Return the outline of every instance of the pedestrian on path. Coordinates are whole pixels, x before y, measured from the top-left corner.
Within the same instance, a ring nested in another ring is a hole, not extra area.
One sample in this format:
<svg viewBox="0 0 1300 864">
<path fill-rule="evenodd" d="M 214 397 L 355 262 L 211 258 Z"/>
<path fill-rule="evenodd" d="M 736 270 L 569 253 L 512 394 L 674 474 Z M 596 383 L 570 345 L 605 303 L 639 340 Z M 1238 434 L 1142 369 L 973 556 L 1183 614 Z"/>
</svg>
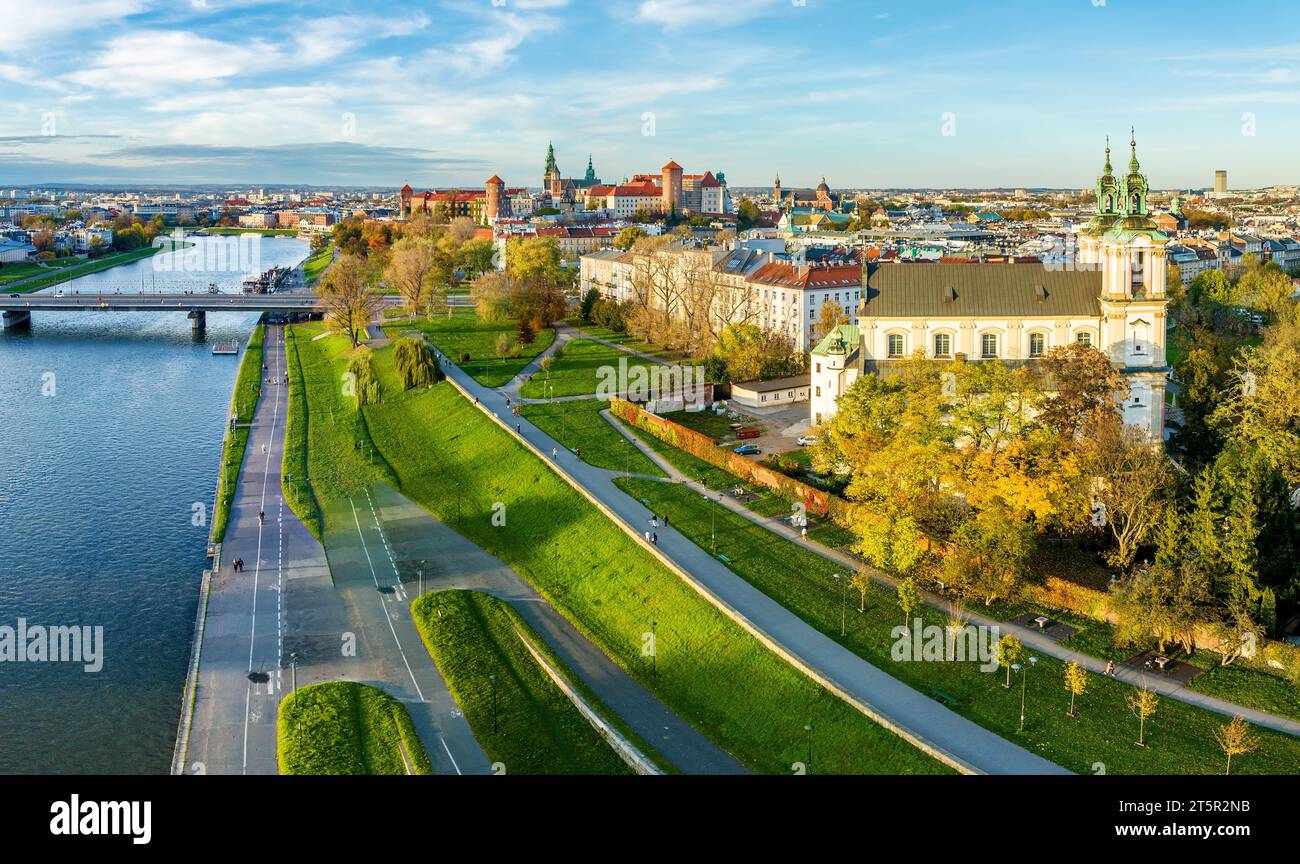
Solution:
<svg viewBox="0 0 1300 864">
<path fill-rule="evenodd" d="M 553 447 L 552 452 L 552 456 L 553 460 L 557 460 L 558 458 L 558 449 Z"/>
<path fill-rule="evenodd" d="M 653 545 L 657 546 L 658 542 L 657 533 L 653 533 L 652 536 L 652 541 Z"/>
<path fill-rule="evenodd" d="M 1109 660 L 1107 663 L 1104 674 L 1109 677 L 1109 676 L 1113 676 L 1115 665 L 1113 660 Z"/>
<path fill-rule="evenodd" d="M 521 424 L 517 422 L 516 426 L 516 430 L 517 434 L 521 434 Z"/>
<path fill-rule="evenodd" d="M 259 524 L 264 524 L 265 515 L 264 511 L 259 511 Z"/>
<path fill-rule="evenodd" d="M 806 541 L 807 537 L 807 530 L 806 526 L 801 528 L 801 538 Z"/>
</svg>

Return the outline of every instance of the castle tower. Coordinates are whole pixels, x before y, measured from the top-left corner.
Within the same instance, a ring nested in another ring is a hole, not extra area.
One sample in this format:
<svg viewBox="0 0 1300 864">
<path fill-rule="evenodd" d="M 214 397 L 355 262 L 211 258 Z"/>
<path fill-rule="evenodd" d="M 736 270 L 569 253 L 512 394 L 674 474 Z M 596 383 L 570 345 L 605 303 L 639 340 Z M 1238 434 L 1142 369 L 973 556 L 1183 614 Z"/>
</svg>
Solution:
<svg viewBox="0 0 1300 864">
<path fill-rule="evenodd" d="M 670 161 L 662 168 L 662 199 L 664 212 L 669 214 L 681 211 L 683 196 L 683 168 L 674 161 Z"/>
<path fill-rule="evenodd" d="M 482 220 L 485 225 L 492 225 L 503 215 L 502 207 L 505 183 L 499 176 L 495 175 L 486 181 L 485 188 L 485 205 Z"/>
<path fill-rule="evenodd" d="M 413 191 L 412 187 L 408 183 L 399 191 L 400 205 L 400 214 L 404 217 L 410 217 L 412 207 Z"/>
</svg>

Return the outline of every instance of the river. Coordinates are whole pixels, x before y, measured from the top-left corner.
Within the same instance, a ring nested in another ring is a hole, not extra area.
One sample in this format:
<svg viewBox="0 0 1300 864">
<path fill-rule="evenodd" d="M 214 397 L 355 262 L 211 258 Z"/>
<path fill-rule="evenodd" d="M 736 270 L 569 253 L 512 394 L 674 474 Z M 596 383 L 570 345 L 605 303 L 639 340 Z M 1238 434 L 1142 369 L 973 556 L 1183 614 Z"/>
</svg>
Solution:
<svg viewBox="0 0 1300 864">
<path fill-rule="evenodd" d="M 170 766 L 209 527 L 193 525 L 196 503 L 210 516 L 223 431 L 239 359 L 211 354 L 211 342 L 245 341 L 257 316 L 244 313 L 208 313 L 206 341 L 196 342 L 184 313 L 33 312 L 31 330 L 0 335 L 0 621 L 0 627 L 74 625 L 103 628 L 103 669 L 87 672 L 82 663 L 0 662 L 0 773 L 165 773 Z M 223 291 L 238 291 L 243 271 L 194 270 L 197 247 L 128 264 L 57 286 L 66 293 L 133 293 L 142 289 L 204 290 L 213 282 Z M 308 244 L 290 237 L 260 238 L 257 266 L 295 265 L 308 255 Z"/>
</svg>

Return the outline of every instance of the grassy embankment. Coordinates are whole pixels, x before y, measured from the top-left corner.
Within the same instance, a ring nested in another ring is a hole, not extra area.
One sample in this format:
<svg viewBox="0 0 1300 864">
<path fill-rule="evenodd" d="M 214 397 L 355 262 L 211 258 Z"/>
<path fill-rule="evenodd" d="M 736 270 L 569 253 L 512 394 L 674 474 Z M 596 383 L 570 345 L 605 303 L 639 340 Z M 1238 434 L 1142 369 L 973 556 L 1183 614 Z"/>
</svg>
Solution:
<svg viewBox="0 0 1300 864">
<path fill-rule="evenodd" d="M 263 345 L 265 325 L 259 321 L 248 341 L 239 368 L 230 408 L 237 418 L 236 428 L 225 435 L 216 507 L 213 517 L 213 542 L 219 543 L 223 540 L 250 432 L 250 426 L 258 401 L 262 383 Z"/>
<path fill-rule="evenodd" d="M 558 402 L 526 404 L 521 409 L 522 415 L 571 451 L 577 448 L 583 461 L 600 468 L 649 476 L 665 476 L 663 472 L 602 417 L 600 411 L 608 407 L 608 402 L 592 399 Z"/>
<path fill-rule="evenodd" d="M 816 773 L 946 773 L 946 767 L 894 736 L 790 666 L 694 591 L 445 382 L 426 390 L 402 392 L 395 379 L 391 346 L 375 352 L 385 392 L 381 404 L 363 409 L 368 429 L 403 492 L 449 526 L 514 568 L 603 651 L 683 717 L 755 771 L 787 774 L 794 763 L 805 760 L 810 740 L 804 724 L 812 723 Z M 334 428 L 318 421 L 341 402 L 332 372 L 348 347 L 336 336 L 308 343 L 310 328 L 295 327 L 303 379 L 310 389 L 312 449 L 307 456 L 317 494 L 325 498 L 330 483 L 320 483 L 332 454 L 353 452 L 349 443 L 330 444 L 317 440 Z M 657 647 L 657 675 L 641 651 L 653 628 Z M 506 507 L 507 525 L 493 526 L 492 517 L 498 502 Z"/>
<path fill-rule="evenodd" d="M 307 287 L 314 287 L 333 260 L 334 244 L 332 241 L 320 250 L 311 253 L 303 263 L 304 276 Z"/>
<path fill-rule="evenodd" d="M 676 363 L 685 361 L 689 358 L 685 352 L 672 350 L 643 341 L 626 333 L 622 333 L 594 324 L 587 324 L 575 317 L 566 322 L 579 330 L 579 336 L 589 336 L 619 345 L 633 351 L 657 358 L 667 363 Z"/>
<path fill-rule="evenodd" d="M 193 244 L 187 243 L 175 244 L 167 240 L 163 245 L 145 247 L 136 250 L 108 255 L 76 265 L 59 266 L 55 272 L 28 282 L 6 285 L 3 290 L 10 293 L 16 292 L 28 293 L 50 287 L 83 276 L 110 269 L 117 266 L 150 257 L 161 252 L 168 252 L 187 247 Z"/>
<path fill-rule="evenodd" d="M 1004 673 L 982 672 L 974 662 L 898 662 L 890 655 L 896 640 L 890 631 L 904 623 L 893 590 L 876 584 L 869 593 L 864 612 L 858 612 L 861 600 L 834 577 L 845 570 L 819 555 L 785 539 L 681 485 L 634 478 L 618 478 L 615 484 L 659 512 L 667 513 L 674 527 L 707 551 L 712 551 L 716 529 L 716 551 L 729 557 L 729 567 L 760 590 L 860 656 L 923 693 L 938 689 L 958 699 L 952 709 L 990 730 L 1072 770 L 1092 774 L 1094 762 L 1104 762 L 1107 773 L 1164 774 L 1221 772 L 1224 759 L 1212 734 L 1227 718 L 1162 696 L 1156 715 L 1147 724 L 1147 748 L 1136 747 L 1137 723 L 1124 699 L 1135 688 L 1100 675 L 1090 675 L 1088 690 L 1078 701 L 1077 718 L 1066 715 L 1070 697 L 1063 685 L 1064 661 L 1042 655 L 1026 681 L 1027 720 L 1024 734 L 1017 734 L 1021 688 L 1003 689 Z M 1258 729 L 1261 744 L 1255 753 L 1234 760 L 1234 770 L 1243 773 L 1295 773 L 1300 770 L 1300 738 Z M 948 617 L 926 606 L 918 613 L 927 623 L 944 627 Z M 842 614 L 847 621 L 846 636 L 840 636 Z"/>
<path fill-rule="evenodd" d="M 609 395 L 621 393 L 634 375 L 647 375 L 642 379 L 648 387 L 649 378 L 645 371 L 648 365 L 659 369 L 658 364 L 650 364 L 618 349 L 585 339 L 572 339 L 564 345 L 562 355 L 554 359 L 551 371 L 538 371 L 530 381 L 522 385 L 519 393 L 526 398 L 535 399 L 596 394 L 603 381 L 608 383 Z M 620 369 L 620 361 L 626 365 Z"/>
<path fill-rule="evenodd" d="M 553 329 L 543 329 L 529 345 L 519 345 L 519 356 L 499 357 L 495 351 L 500 334 L 505 334 L 512 345 L 516 345 L 516 323 L 512 321 L 490 322 L 481 320 L 472 310 L 455 309 L 451 316 L 440 316 L 431 320 L 424 318 L 396 321 L 385 325 L 385 332 L 394 339 L 417 332 L 422 333 L 444 354 L 482 384 L 489 387 L 499 387 L 507 383 L 553 342 L 555 335 Z M 469 360 L 461 359 L 467 353 Z"/>
<path fill-rule="evenodd" d="M 385 775 L 432 774 L 432 765 L 404 705 L 378 688 L 353 682 L 339 681 L 305 686 L 281 699 L 277 721 L 277 756 L 280 773 L 286 775 Z"/>
<path fill-rule="evenodd" d="M 491 762 L 502 762 L 509 774 L 628 774 L 630 770 L 533 658 L 515 630 L 523 631 L 534 645 L 540 642 L 505 602 L 482 592 L 453 590 L 427 594 L 412 603 L 411 609 L 426 647 Z"/>
</svg>

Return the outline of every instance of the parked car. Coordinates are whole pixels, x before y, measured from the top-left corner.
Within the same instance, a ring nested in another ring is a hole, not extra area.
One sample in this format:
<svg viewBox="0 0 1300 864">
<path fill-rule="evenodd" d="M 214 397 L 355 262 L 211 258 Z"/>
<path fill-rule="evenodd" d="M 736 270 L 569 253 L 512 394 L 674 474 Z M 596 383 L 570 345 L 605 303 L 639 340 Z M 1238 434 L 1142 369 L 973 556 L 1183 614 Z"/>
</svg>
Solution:
<svg viewBox="0 0 1300 864">
<path fill-rule="evenodd" d="M 756 438 L 760 437 L 762 433 L 760 429 L 756 427 L 743 427 L 736 430 L 736 437 L 742 440 Z"/>
<path fill-rule="evenodd" d="M 739 455 L 745 456 L 750 455 L 759 455 L 761 452 L 758 446 L 754 444 L 744 444 L 733 449 L 733 452 Z"/>
<path fill-rule="evenodd" d="M 816 435 L 806 435 L 798 437 L 797 441 L 799 446 L 808 446 L 817 444 L 818 439 Z"/>
</svg>

